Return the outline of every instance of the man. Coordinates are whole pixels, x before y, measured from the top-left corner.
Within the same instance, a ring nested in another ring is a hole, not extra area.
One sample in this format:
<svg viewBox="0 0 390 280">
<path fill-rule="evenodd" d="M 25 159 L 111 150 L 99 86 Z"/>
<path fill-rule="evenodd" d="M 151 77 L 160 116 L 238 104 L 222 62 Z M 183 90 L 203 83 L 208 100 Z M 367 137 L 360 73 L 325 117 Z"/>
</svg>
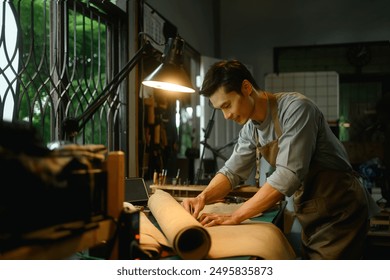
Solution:
<svg viewBox="0 0 390 280">
<path fill-rule="evenodd" d="M 358 259 L 362 257 L 365 239 L 369 224 L 369 213 L 368 200 L 372 199 L 363 187 L 348 161 L 348 157 L 342 144 L 332 132 L 318 107 L 310 100 L 301 94 L 294 92 L 273 94 L 260 90 L 251 74 L 243 64 L 238 61 L 219 61 L 211 66 L 205 77 L 200 94 L 209 98 L 213 107 L 222 111 L 225 118 L 243 125 L 231 156 L 202 193 L 194 198 L 187 198 L 182 203 L 183 207 L 205 226 L 213 226 L 225 224 L 239 224 L 243 221 L 265 211 L 287 196 L 294 196 L 294 205 L 296 216 L 302 225 L 302 259 Z M 199 217 L 199 213 L 205 205 L 221 199 L 242 181 L 246 180 L 256 165 L 256 177 L 258 181 L 259 161 L 262 156 L 275 170 L 252 198 L 248 200 L 236 211 L 228 215 L 205 213 Z"/>
</svg>

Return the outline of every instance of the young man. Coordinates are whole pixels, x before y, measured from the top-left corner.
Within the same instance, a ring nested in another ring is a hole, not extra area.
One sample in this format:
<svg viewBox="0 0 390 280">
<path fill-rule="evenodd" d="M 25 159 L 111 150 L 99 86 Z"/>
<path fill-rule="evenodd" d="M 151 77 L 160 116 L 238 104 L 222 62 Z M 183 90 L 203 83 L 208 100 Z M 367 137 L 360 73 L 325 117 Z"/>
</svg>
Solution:
<svg viewBox="0 0 390 280">
<path fill-rule="evenodd" d="M 237 143 L 231 156 L 202 193 L 194 198 L 187 198 L 182 203 L 183 207 L 205 226 L 214 226 L 224 224 L 237 224 L 270 208 L 286 196 L 293 196 L 295 213 L 302 227 L 302 259 L 358 259 L 362 257 L 365 240 L 369 225 L 369 201 L 371 197 L 363 187 L 348 161 L 348 157 L 343 146 L 330 129 L 322 113 L 313 102 L 301 94 L 294 92 L 277 93 L 273 94 L 260 90 L 251 74 L 239 60 L 217 62 L 210 68 L 205 77 L 200 94 L 209 98 L 213 107 L 222 111 L 225 118 L 243 125 Z M 252 198 L 248 200 L 236 211 L 228 215 L 210 213 L 199 215 L 204 206 L 227 195 L 231 189 L 246 180 L 255 166 L 258 180 L 259 162 L 262 156 L 275 170 Z"/>
</svg>

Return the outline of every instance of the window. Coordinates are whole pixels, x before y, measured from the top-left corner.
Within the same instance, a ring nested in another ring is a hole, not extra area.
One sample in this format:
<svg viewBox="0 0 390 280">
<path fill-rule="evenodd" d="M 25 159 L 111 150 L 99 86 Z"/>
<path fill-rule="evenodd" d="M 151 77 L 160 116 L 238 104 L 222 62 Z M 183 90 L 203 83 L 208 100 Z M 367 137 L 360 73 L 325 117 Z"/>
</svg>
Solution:
<svg viewBox="0 0 390 280">
<path fill-rule="evenodd" d="M 83 144 L 91 143 L 107 145 L 110 150 L 118 149 L 125 150 L 120 144 L 120 132 L 126 130 L 126 96 L 124 83 L 114 89 L 102 100 L 102 94 L 118 72 L 126 58 L 127 28 L 126 30 L 127 14 L 109 1 L 74 1 L 2 1 L 0 9 L 0 30 L 6 31 L 0 38 L 0 121 L 24 121 L 38 129 L 46 143 L 53 141 L 69 139 L 64 128 L 65 120 L 79 118 L 78 134 L 72 141 Z M 88 114 L 84 120 L 80 117 Z"/>
</svg>

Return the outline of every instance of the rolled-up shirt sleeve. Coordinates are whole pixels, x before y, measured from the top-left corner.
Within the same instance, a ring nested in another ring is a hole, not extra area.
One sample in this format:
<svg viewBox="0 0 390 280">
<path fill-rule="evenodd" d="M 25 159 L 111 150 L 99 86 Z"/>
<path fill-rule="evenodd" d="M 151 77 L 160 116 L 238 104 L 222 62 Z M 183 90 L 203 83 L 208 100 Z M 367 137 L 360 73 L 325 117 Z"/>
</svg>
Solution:
<svg viewBox="0 0 390 280">
<path fill-rule="evenodd" d="M 267 181 L 269 184 L 280 192 L 289 197 L 289 196 L 293 195 L 296 190 L 300 187 L 301 183 L 300 179 L 298 177 L 295 173 L 288 169 L 283 167 L 278 167 L 273 173 L 270 177 L 267 178 Z"/>
</svg>

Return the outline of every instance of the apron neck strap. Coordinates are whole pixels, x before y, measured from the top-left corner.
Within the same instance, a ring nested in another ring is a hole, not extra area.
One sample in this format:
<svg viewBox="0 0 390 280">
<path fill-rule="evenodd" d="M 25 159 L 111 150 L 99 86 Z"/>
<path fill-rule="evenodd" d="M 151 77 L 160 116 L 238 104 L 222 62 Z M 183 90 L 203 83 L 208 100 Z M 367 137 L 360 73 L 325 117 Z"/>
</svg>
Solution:
<svg viewBox="0 0 390 280">
<path fill-rule="evenodd" d="M 266 95 L 269 101 L 270 105 L 271 112 L 276 134 L 278 138 L 280 137 L 282 133 L 278 117 L 278 110 L 276 98 L 274 94 L 270 94 L 266 92 Z"/>
</svg>

